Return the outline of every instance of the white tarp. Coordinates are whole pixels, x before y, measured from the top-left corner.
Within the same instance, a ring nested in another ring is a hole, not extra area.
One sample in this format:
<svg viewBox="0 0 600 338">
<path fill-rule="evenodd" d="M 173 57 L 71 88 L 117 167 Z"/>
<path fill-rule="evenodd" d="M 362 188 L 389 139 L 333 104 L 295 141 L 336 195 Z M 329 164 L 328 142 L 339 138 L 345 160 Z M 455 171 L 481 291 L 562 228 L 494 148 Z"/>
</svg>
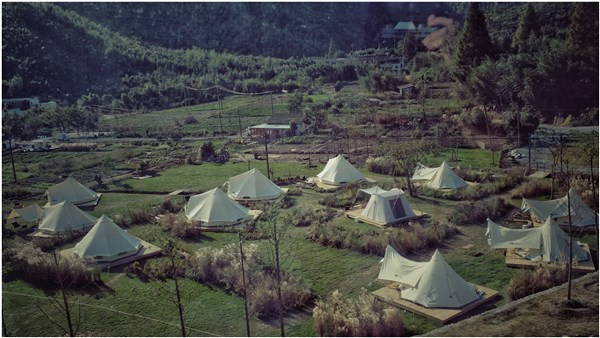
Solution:
<svg viewBox="0 0 600 338">
<path fill-rule="evenodd" d="M 238 200 L 269 200 L 277 198 L 285 192 L 280 187 L 275 184 L 266 177 L 257 169 L 251 169 L 251 170 L 239 175 L 230 178 L 228 182 L 228 195 L 232 198 Z"/>
<path fill-rule="evenodd" d="M 55 205 L 44 208 L 42 218 L 39 227 L 40 230 L 56 234 L 64 233 L 70 231 L 79 231 L 94 225 L 97 220 L 97 218 L 83 211 L 68 201 L 64 201 Z"/>
<path fill-rule="evenodd" d="M 342 185 L 348 183 L 357 182 L 366 180 L 365 176 L 341 155 L 338 155 L 336 158 L 329 159 L 325 167 L 317 176 L 323 183 L 334 185 Z"/>
<path fill-rule="evenodd" d="M 403 191 L 399 189 L 395 188 L 389 191 L 385 191 L 378 193 L 372 194 L 362 215 L 364 217 L 379 222 L 388 224 L 412 218 L 416 216 L 409 203 Z"/>
<path fill-rule="evenodd" d="M 28 223 L 32 223 L 41 219 L 43 212 L 42 208 L 40 208 L 38 204 L 34 203 L 26 207 L 15 209 L 13 209 L 7 218 L 8 220 L 18 218 L 24 219 L 23 220 Z"/>
<path fill-rule="evenodd" d="M 454 271 L 446 262 L 440 252 L 436 250 L 429 262 L 416 262 L 405 258 L 398 254 L 392 247 L 388 245 L 378 278 L 384 280 L 392 281 L 401 283 L 400 289 L 402 298 L 429 308 L 460 308 L 481 298 L 473 284 L 467 282 Z"/>
<path fill-rule="evenodd" d="M 434 176 L 438 169 L 439 168 L 431 168 L 427 167 L 420 163 L 417 163 L 417 166 L 413 175 L 412 178 L 413 181 L 430 181 Z"/>
<path fill-rule="evenodd" d="M 539 222 L 543 222 L 549 217 L 551 217 L 558 221 L 562 225 L 568 224 L 568 198 L 566 194 L 564 197 L 558 199 L 546 201 L 540 201 L 523 198 L 522 207 L 521 207 L 523 211 L 529 211 Z M 581 198 L 574 189 L 570 189 L 569 194 L 570 195 L 572 226 L 577 227 L 595 226 L 595 213 Z"/>
<path fill-rule="evenodd" d="M 100 197 L 100 195 L 80 183 L 70 176 L 68 179 L 47 189 L 46 193 L 49 205 L 53 205 L 64 201 L 68 201 L 73 204 L 81 206 L 82 205 L 96 205 Z"/>
<path fill-rule="evenodd" d="M 191 196 L 185 207 L 185 215 L 190 220 L 199 221 L 203 222 L 203 226 L 225 226 L 238 224 L 249 219 L 249 210 L 231 199 L 219 188 L 215 188 L 202 194 Z"/>
<path fill-rule="evenodd" d="M 539 227 L 526 229 L 512 229 L 501 226 L 488 219 L 488 228 L 486 235 L 488 238 L 488 242 L 493 249 L 507 248 L 526 249 L 525 257 L 534 261 L 557 262 L 564 262 L 568 260 L 569 254 L 569 237 L 557 224 L 552 218 L 547 218 L 543 225 Z M 584 261 L 589 258 L 586 251 L 581 248 L 574 240 L 573 245 L 573 256 L 576 261 Z"/>
<path fill-rule="evenodd" d="M 428 168 L 419 163 L 411 179 L 416 182 L 426 182 L 425 185 L 430 188 L 435 189 L 458 189 L 467 186 L 467 183 L 457 175 L 453 171 L 448 164 L 444 161 L 439 168 Z"/>
<path fill-rule="evenodd" d="M 374 187 L 362 189 L 359 189 L 359 191 L 363 192 L 369 195 L 377 194 L 385 192 L 387 192 L 388 191 L 381 188 L 378 186 L 374 186 Z"/>
<path fill-rule="evenodd" d="M 97 261 L 112 261 L 126 257 L 137 253 L 142 246 L 141 240 L 122 229 L 118 226 L 106 215 L 102 215 L 93 227 L 74 248 L 73 252 L 82 258 L 91 258 Z"/>
</svg>

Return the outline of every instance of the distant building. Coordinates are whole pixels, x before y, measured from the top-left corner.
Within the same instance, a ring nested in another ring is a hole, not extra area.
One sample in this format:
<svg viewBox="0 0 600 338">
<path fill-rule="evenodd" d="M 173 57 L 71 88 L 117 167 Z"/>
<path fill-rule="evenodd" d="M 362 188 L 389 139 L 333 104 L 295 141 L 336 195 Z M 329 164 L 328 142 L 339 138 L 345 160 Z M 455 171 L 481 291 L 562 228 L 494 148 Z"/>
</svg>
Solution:
<svg viewBox="0 0 600 338">
<path fill-rule="evenodd" d="M 394 31 L 395 29 L 402 38 L 405 34 L 409 32 L 416 32 L 417 28 L 414 23 L 415 22 L 409 21 L 407 22 L 401 21 L 394 26 Z"/>
<path fill-rule="evenodd" d="M 398 90 L 400 94 L 403 98 L 410 98 L 412 95 L 414 89 L 414 85 L 412 84 L 407 84 L 399 86 L 398 85 Z"/>
<path fill-rule="evenodd" d="M 27 97 L 29 98 L 24 98 L 2 99 L 2 109 L 3 115 L 7 113 L 15 113 L 19 115 L 25 115 L 29 110 L 38 108 L 44 110 L 55 110 L 58 106 L 56 102 L 52 101 L 41 103 L 38 97 Z"/>
<path fill-rule="evenodd" d="M 391 32 L 387 26 L 382 29 L 382 37 L 392 39 L 402 39 L 409 32 L 415 35 L 416 38 L 420 40 L 426 37 L 430 34 L 438 30 L 438 27 L 432 27 L 422 24 L 415 25 L 415 23 L 411 21 L 406 22 L 400 21 L 392 28 L 396 33 Z"/>
<path fill-rule="evenodd" d="M 36 108 L 40 106 L 40 102 L 38 97 L 31 97 L 27 98 L 23 98 L 3 99 L 2 102 L 3 113 L 14 113 L 21 114 L 31 109 Z"/>
<path fill-rule="evenodd" d="M 296 114 L 276 114 L 268 117 L 267 122 L 262 124 L 250 127 L 248 129 L 250 137 L 254 139 L 264 139 L 265 134 L 269 135 L 270 140 L 290 135 L 300 135 L 305 131 L 305 126 L 302 120 L 302 115 Z M 292 126 L 296 129 L 292 132 Z"/>
</svg>

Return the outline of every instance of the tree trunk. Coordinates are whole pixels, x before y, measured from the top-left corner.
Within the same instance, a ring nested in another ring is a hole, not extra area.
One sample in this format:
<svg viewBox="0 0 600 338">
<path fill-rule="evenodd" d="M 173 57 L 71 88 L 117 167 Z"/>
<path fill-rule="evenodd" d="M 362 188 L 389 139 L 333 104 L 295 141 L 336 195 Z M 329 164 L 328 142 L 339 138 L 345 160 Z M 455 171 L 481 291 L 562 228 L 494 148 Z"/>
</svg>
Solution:
<svg viewBox="0 0 600 338">
<path fill-rule="evenodd" d="M 17 182 L 16 170 L 15 167 L 13 153 L 12 144 L 12 140 L 13 139 L 9 138 L 9 149 L 11 160 L 12 169 L 14 182 Z"/>
<path fill-rule="evenodd" d="M 178 282 L 176 274 L 176 270 L 174 258 L 172 255 L 171 260 L 173 272 L 173 278 L 174 280 L 176 293 L 177 301 L 179 316 L 180 320 L 181 332 L 182 337 L 185 337 L 186 335 L 184 319 L 183 307 L 181 302 L 180 291 L 178 286 Z"/>
<path fill-rule="evenodd" d="M 245 276 L 244 257 L 242 241 L 242 235 L 240 231 L 239 236 L 239 246 L 240 254 L 241 268 L 243 287 L 243 294 L 244 302 L 245 316 L 247 336 L 249 337 L 251 336 L 250 332 L 249 317 L 248 312 L 247 289 Z"/>
<path fill-rule="evenodd" d="M 57 270 L 57 275 L 60 288 L 63 300 L 65 313 L 66 318 L 70 336 L 73 337 L 75 336 L 71 319 L 69 304 L 67 297 L 64 283 L 62 275 L 60 273 L 60 269 L 57 256 L 56 251 L 52 251 L 55 263 Z"/>
<path fill-rule="evenodd" d="M 275 249 L 276 269 L 277 289 L 278 301 L 279 311 L 279 315 L 280 329 L 281 337 L 285 336 L 284 322 L 283 313 L 283 308 L 281 292 L 281 276 L 279 256 L 279 239 L 277 236 L 277 231 L 276 224 L 274 221 L 273 224 L 274 237 Z"/>
<path fill-rule="evenodd" d="M 409 193 L 409 194 L 411 197 L 415 197 L 416 195 L 416 193 L 414 191 L 411 180 L 411 178 L 408 174 L 404 177 L 406 178 L 407 186 Z"/>
<path fill-rule="evenodd" d="M 572 266 L 573 254 L 572 250 L 573 240 L 572 224 L 571 213 L 571 199 L 569 191 L 570 189 L 570 179 L 568 171 L 569 171 L 568 162 L 567 164 L 567 192 L 568 190 L 567 196 L 568 218 L 569 242 L 569 252 L 568 275 L 568 292 L 567 297 L 568 301 L 571 301 L 572 281 Z"/>
</svg>

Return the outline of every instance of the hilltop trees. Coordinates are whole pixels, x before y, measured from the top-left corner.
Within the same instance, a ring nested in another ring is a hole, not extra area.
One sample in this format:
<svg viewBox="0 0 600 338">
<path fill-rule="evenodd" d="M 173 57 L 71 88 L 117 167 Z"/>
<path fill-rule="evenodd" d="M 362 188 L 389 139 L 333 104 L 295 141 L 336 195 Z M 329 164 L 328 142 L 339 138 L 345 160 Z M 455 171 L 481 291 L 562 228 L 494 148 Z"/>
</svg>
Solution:
<svg viewBox="0 0 600 338">
<path fill-rule="evenodd" d="M 596 48 L 596 59 L 599 38 L 598 33 L 598 3 L 576 3 L 571 19 L 568 35 L 568 46 L 578 52 L 590 50 L 590 48 Z"/>
<path fill-rule="evenodd" d="M 493 54 L 493 48 L 486 24 L 486 20 L 477 3 L 470 3 L 463 29 L 460 34 L 456 50 L 455 61 L 458 69 L 459 77 L 466 78 L 467 68 L 479 65 L 485 57 Z"/>
<path fill-rule="evenodd" d="M 522 47 L 526 43 L 528 39 L 531 34 L 537 34 L 539 27 L 538 19 L 532 4 L 530 2 L 521 16 L 518 27 L 513 37 L 511 47 L 517 49 Z"/>
</svg>

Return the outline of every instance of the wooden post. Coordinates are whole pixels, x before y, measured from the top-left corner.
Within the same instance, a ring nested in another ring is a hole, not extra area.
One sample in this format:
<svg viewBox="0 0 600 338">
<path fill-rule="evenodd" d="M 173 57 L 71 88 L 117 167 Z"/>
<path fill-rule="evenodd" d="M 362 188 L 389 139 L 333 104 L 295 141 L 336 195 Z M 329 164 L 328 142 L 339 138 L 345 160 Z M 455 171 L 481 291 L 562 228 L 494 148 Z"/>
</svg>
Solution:
<svg viewBox="0 0 600 338">
<path fill-rule="evenodd" d="M 270 180 L 271 178 L 270 174 L 271 174 L 269 165 L 268 148 L 268 138 L 269 138 L 267 133 L 266 131 L 264 135 L 265 147 L 266 160 L 268 179 Z"/>
</svg>

